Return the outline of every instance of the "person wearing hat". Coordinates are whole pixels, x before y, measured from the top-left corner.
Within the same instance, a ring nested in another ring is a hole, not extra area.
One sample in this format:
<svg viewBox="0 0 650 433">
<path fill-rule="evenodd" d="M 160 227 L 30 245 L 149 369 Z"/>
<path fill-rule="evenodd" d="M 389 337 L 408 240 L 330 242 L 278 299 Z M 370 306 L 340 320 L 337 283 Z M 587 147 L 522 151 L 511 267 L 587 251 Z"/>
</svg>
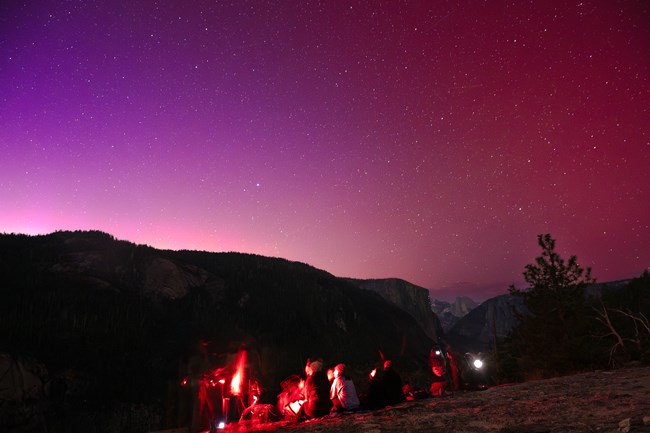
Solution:
<svg viewBox="0 0 650 433">
<path fill-rule="evenodd" d="M 333 406 L 332 411 L 338 412 L 359 410 L 360 402 L 353 382 L 345 373 L 346 368 L 344 364 L 338 364 L 334 370 L 334 380 L 332 383 L 330 391 L 330 396 Z"/>
<path fill-rule="evenodd" d="M 305 371 L 307 377 L 304 388 L 305 398 L 305 403 L 303 407 L 305 415 L 309 418 L 314 418 L 323 416 L 329 413 L 332 405 L 329 396 L 330 384 L 326 374 L 323 370 L 323 362 L 320 360 L 306 364 Z"/>
</svg>

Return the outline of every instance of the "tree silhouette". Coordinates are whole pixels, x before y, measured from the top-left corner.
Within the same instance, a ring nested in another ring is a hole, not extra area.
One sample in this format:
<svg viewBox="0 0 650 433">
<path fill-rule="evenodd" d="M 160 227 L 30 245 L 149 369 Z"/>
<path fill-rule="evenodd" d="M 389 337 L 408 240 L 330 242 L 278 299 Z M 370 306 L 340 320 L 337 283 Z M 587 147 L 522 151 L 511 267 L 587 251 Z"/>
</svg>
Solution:
<svg viewBox="0 0 650 433">
<path fill-rule="evenodd" d="M 588 364 L 590 349 L 590 317 L 588 304 L 584 295 L 584 287 L 593 282 L 590 268 L 583 269 L 578 263 L 576 256 L 571 256 L 567 262 L 555 251 L 555 241 L 550 234 L 538 235 L 538 243 L 543 253 L 535 259 L 535 263 L 526 265 L 523 275 L 529 286 L 527 289 L 519 289 L 512 285 L 508 291 L 513 295 L 521 297 L 527 312 L 514 312 L 521 323 L 512 332 L 512 348 L 519 359 L 521 368 L 530 375 L 532 373 L 543 376 L 567 373 Z"/>
<path fill-rule="evenodd" d="M 605 289 L 598 305 L 593 308 L 597 315 L 596 319 L 601 326 L 597 330 L 597 335 L 601 337 L 609 350 L 608 365 L 612 367 L 623 365 L 627 362 L 634 361 L 650 362 L 650 292 L 650 273 L 646 269 L 641 276 L 632 280 L 624 287 L 620 289 Z"/>
</svg>

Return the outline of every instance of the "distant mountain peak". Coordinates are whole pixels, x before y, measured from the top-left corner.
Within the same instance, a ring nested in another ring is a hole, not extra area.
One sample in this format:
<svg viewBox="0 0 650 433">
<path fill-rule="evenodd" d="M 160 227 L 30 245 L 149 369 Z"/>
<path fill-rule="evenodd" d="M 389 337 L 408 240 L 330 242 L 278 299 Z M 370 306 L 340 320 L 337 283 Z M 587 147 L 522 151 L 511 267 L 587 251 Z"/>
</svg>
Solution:
<svg viewBox="0 0 650 433">
<path fill-rule="evenodd" d="M 431 308 L 440 320 L 443 331 L 447 331 L 453 327 L 461 318 L 465 316 L 471 311 L 479 305 L 470 298 L 466 296 L 458 296 L 454 302 L 449 302 L 437 300 L 432 301 Z"/>
</svg>

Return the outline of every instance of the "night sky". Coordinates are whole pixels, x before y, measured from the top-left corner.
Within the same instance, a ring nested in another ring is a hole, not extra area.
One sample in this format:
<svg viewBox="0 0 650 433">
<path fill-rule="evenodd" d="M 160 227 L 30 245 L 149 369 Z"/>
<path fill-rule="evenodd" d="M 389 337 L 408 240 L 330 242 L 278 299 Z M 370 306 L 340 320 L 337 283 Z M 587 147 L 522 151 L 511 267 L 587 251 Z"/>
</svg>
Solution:
<svg viewBox="0 0 650 433">
<path fill-rule="evenodd" d="M 457 288 L 479 299 L 505 292 L 508 284 L 521 284 L 524 266 L 540 254 L 536 235 L 550 232 L 563 256 L 576 255 L 600 282 L 639 276 L 650 264 L 650 5 L 644 1 L 258 1 L 4 1 L 0 2 L 0 232 L 38 234 L 59 230 L 98 229 L 122 239 L 159 248 L 246 252 L 304 262 L 339 276 L 366 278 L 397 277 L 430 289 Z"/>
</svg>

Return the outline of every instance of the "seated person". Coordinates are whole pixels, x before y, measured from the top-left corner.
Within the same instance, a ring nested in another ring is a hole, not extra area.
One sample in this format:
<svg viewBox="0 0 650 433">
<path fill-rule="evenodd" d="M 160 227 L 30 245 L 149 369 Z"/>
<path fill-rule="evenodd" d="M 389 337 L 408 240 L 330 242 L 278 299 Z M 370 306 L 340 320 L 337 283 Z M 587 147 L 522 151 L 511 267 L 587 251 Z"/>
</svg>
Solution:
<svg viewBox="0 0 650 433">
<path fill-rule="evenodd" d="M 434 359 L 430 361 L 433 374 L 433 379 L 430 390 L 430 396 L 440 396 L 444 394 L 447 386 L 447 381 L 445 377 L 445 368 L 443 360 Z"/>
<path fill-rule="evenodd" d="M 281 382 L 282 391 L 278 396 L 277 408 L 281 415 L 286 420 L 298 420 L 302 413 L 302 406 L 304 402 L 304 381 L 297 375 L 292 375 Z"/>
<path fill-rule="evenodd" d="M 377 409 L 385 407 L 386 405 L 384 401 L 384 394 L 381 381 L 382 372 L 380 368 L 374 368 L 369 375 L 366 395 L 361 397 L 362 406 L 367 409 Z"/>
<path fill-rule="evenodd" d="M 329 413 L 332 405 L 329 396 L 330 384 L 326 374 L 323 370 L 323 362 L 319 360 L 310 363 L 304 368 L 307 376 L 304 387 L 305 403 L 303 407 L 305 415 L 309 418 L 321 417 Z"/>
<path fill-rule="evenodd" d="M 385 404 L 390 405 L 395 405 L 405 401 L 405 396 L 402 387 L 402 379 L 392 365 L 392 361 L 386 360 L 384 363 L 384 370 L 381 381 Z"/>
<path fill-rule="evenodd" d="M 351 411 L 358 410 L 360 406 L 360 402 L 353 382 L 345 373 L 346 368 L 344 364 L 338 364 L 334 370 L 334 380 L 332 383 L 330 391 L 330 396 L 333 406 L 332 411 L 334 412 Z"/>
</svg>

